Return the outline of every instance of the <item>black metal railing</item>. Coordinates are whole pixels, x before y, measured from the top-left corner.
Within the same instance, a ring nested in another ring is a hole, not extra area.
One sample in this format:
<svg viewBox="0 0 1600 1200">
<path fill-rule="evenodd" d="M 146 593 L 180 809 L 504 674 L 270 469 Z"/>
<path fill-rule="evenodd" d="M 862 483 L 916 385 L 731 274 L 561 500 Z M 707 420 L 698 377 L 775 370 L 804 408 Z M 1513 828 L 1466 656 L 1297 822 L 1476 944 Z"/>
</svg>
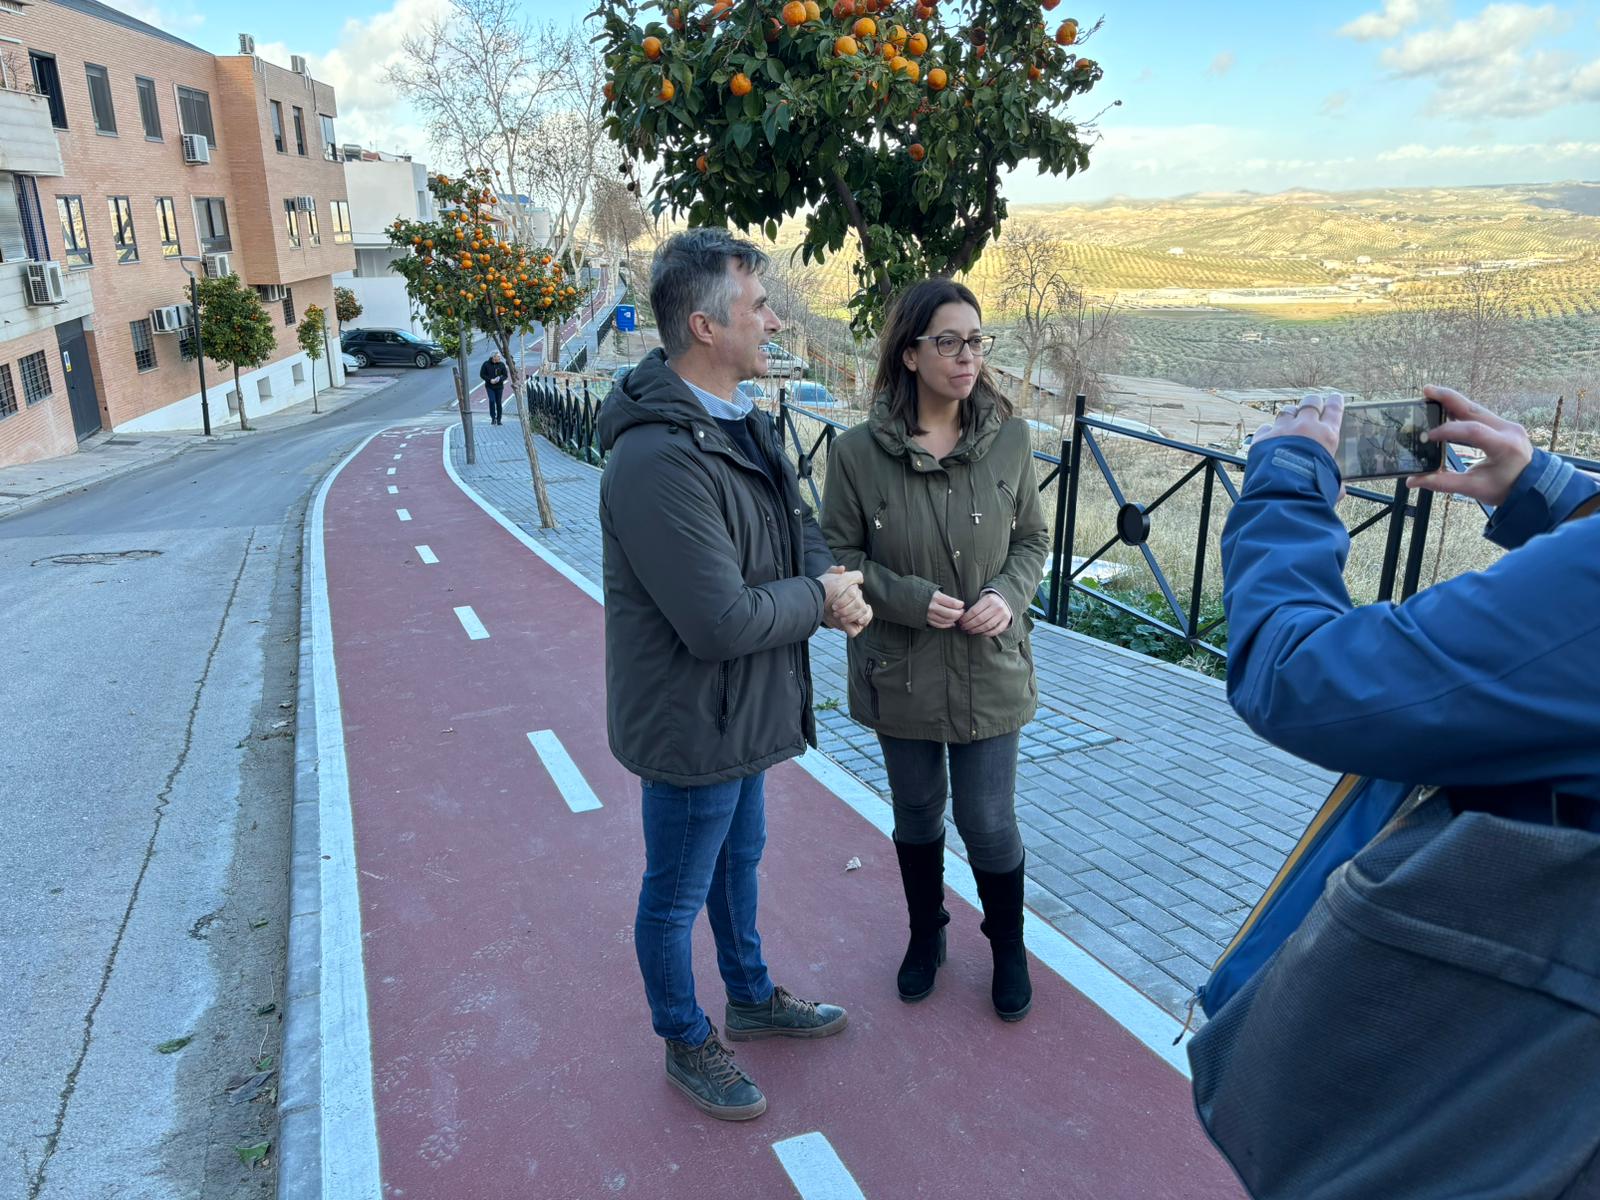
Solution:
<svg viewBox="0 0 1600 1200">
<path fill-rule="evenodd" d="M 566 453 L 592 465 L 600 465 L 605 460 L 596 429 L 601 398 L 591 396 L 589 380 L 583 379 L 575 390 L 571 379 L 557 380 L 535 377 L 527 380 L 525 390 L 530 414 L 545 437 Z"/>
</svg>

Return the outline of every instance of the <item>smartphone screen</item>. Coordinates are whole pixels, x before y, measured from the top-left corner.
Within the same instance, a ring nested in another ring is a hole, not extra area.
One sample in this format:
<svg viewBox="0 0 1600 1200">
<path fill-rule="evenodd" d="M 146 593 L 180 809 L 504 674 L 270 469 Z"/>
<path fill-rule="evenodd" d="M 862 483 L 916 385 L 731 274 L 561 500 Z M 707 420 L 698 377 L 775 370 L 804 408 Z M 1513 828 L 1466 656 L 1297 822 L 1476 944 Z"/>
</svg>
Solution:
<svg viewBox="0 0 1600 1200">
<path fill-rule="evenodd" d="M 1442 409 L 1438 401 L 1418 400 L 1373 403 L 1347 406 L 1344 411 L 1337 460 L 1343 480 L 1373 479 L 1431 473 L 1441 468 L 1443 457 L 1443 444 L 1422 441 L 1421 433 L 1442 423 Z"/>
</svg>

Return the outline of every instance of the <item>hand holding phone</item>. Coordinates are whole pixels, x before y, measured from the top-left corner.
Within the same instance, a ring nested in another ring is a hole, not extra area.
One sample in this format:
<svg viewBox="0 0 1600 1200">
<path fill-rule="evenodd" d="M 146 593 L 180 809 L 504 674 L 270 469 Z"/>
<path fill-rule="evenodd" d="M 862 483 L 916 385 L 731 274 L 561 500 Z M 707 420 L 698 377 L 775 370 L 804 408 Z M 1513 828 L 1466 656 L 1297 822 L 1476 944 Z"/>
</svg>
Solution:
<svg viewBox="0 0 1600 1200">
<path fill-rule="evenodd" d="M 1390 478 L 1408 478 L 1437 472 L 1443 465 L 1444 440 L 1429 437 L 1443 422 L 1443 409 L 1438 399 L 1422 399 L 1349 405 L 1344 408 L 1337 450 L 1333 453 L 1344 481 Z"/>
</svg>

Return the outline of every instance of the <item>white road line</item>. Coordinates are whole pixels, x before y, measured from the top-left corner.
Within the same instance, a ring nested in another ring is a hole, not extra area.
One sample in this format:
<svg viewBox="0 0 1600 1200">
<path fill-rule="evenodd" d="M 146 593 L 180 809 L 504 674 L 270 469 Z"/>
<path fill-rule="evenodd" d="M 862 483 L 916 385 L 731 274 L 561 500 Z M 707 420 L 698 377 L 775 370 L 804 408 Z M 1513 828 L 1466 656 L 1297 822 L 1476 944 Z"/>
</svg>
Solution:
<svg viewBox="0 0 1600 1200">
<path fill-rule="evenodd" d="M 551 729 L 527 733 L 528 738 L 571 811 L 577 813 L 599 810 L 602 804 L 556 734 Z"/>
<path fill-rule="evenodd" d="M 402 449 L 408 447 L 409 443 L 408 441 L 403 441 L 399 444 Z"/>
<path fill-rule="evenodd" d="M 404 456 L 400 453 L 396 453 L 392 456 L 394 460 L 399 460 Z"/>
<path fill-rule="evenodd" d="M 387 490 L 388 494 L 397 494 L 398 490 L 397 486 L 393 485 L 388 485 Z"/>
<path fill-rule="evenodd" d="M 396 474 L 396 468 L 391 467 L 387 469 L 386 474 L 391 476 Z"/>
<path fill-rule="evenodd" d="M 439 560 L 428 545 L 425 544 L 414 547 L 420 558 L 423 563 L 428 565 L 437 564 Z"/>
<path fill-rule="evenodd" d="M 1149 1050 L 1185 1078 L 1192 1077 L 1185 1049 L 1174 1044 L 1182 1023 L 1040 917 L 1025 922 L 1025 945 L 1048 967 L 1108 1015 Z M 893 819 L 891 805 L 819 751 L 812 749 L 796 761 L 805 770 L 887 836 L 892 836 Z M 602 589 L 511 522 L 459 476 L 450 460 L 450 435 L 443 441 L 443 461 L 447 474 L 463 493 L 512 535 L 596 602 L 603 603 Z M 966 861 L 946 849 L 946 882 L 975 908 L 982 907 Z"/>
<path fill-rule="evenodd" d="M 772 1149 L 803 1200 L 864 1200 L 864 1194 L 825 1136 L 819 1132 L 811 1132 L 774 1143 Z"/>
<path fill-rule="evenodd" d="M 369 437 L 324 479 L 312 507 L 307 585 L 311 601 L 313 692 L 316 730 L 319 863 L 319 1050 L 320 1196 L 325 1200 L 378 1200 L 382 1193 L 372 1082 L 373 1074 L 359 894 L 341 700 L 334 650 L 324 542 L 324 513 L 326 498 L 338 474 L 371 442 Z"/>
<path fill-rule="evenodd" d="M 490 635 L 486 628 L 476 614 L 471 606 L 461 606 L 453 608 L 455 613 L 471 640 L 487 639 Z"/>
<path fill-rule="evenodd" d="M 399 520 L 403 522 L 408 522 L 413 519 L 407 508 L 397 508 L 395 511 Z"/>
</svg>

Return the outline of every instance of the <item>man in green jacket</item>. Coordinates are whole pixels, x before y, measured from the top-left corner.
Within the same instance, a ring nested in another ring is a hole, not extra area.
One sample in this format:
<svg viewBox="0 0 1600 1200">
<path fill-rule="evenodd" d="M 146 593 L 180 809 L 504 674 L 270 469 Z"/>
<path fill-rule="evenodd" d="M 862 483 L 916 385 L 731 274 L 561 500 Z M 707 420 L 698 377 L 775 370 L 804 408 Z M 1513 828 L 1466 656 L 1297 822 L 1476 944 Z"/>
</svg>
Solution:
<svg viewBox="0 0 1600 1200">
<path fill-rule="evenodd" d="M 767 372 L 764 344 L 782 329 L 760 280 L 767 259 L 755 246 L 714 228 L 675 235 L 657 251 L 650 296 L 662 341 L 607 398 L 598 427 L 608 457 L 599 500 L 604 554 L 608 730 L 614 756 L 642 779 L 646 863 L 634 939 L 656 1033 L 665 1040 L 667 1078 L 707 1114 L 726 1120 L 750 1119 L 766 1110 L 765 1096 L 739 1067 L 696 1001 L 690 951 L 691 928 L 701 908 L 707 909 L 728 998 L 723 1032 L 732 1041 L 774 1036 L 823 1037 L 845 1028 L 844 1009 L 801 999 L 769 980 L 756 925 L 758 866 L 765 841 L 763 772 L 815 744 L 807 642 L 823 623 L 856 634 L 872 617 L 860 589 L 862 575 L 836 567 L 771 424 L 737 389 L 742 381 Z"/>
</svg>

